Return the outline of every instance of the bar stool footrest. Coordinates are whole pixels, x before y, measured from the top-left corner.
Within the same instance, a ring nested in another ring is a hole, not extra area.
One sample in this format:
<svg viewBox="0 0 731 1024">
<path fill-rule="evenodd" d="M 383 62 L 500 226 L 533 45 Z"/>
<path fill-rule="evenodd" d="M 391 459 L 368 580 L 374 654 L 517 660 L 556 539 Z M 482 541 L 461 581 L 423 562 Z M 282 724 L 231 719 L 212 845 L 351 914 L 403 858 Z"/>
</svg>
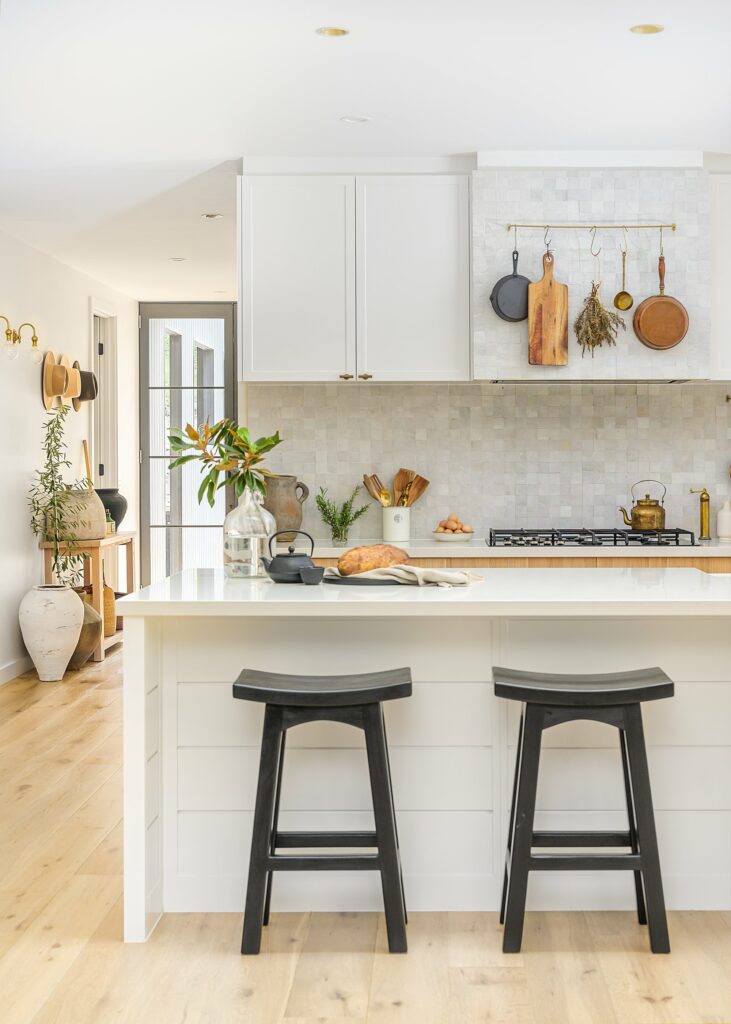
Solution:
<svg viewBox="0 0 731 1024">
<path fill-rule="evenodd" d="M 312 832 L 308 831 L 288 832 L 276 832 L 274 836 L 274 847 L 280 849 L 338 847 L 367 847 L 377 848 L 377 835 L 375 831 L 350 832 L 332 831 L 322 831 Z"/>
<path fill-rule="evenodd" d="M 629 870 L 636 871 L 642 869 L 642 859 L 640 854 L 589 854 L 578 853 L 557 855 L 547 854 L 531 854 L 528 860 L 529 870 Z"/>
<path fill-rule="evenodd" d="M 265 870 L 270 871 L 351 870 L 381 870 L 381 859 L 379 854 L 348 855 L 338 854 L 303 854 L 301 855 L 270 855 L 265 860 Z"/>
<path fill-rule="evenodd" d="M 628 847 L 632 846 L 632 841 L 629 831 L 535 831 L 532 835 L 532 846 L 537 847 Z"/>
</svg>

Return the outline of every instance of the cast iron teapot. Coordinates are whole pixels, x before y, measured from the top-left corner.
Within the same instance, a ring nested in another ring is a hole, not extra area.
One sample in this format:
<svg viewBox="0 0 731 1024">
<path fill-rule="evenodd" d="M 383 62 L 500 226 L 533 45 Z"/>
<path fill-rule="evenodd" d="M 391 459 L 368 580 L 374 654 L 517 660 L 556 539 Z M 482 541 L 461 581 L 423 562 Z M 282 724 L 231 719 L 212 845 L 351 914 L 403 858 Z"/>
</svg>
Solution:
<svg viewBox="0 0 731 1024">
<path fill-rule="evenodd" d="M 290 545 L 286 554 L 282 553 L 274 554 L 272 550 L 272 545 L 277 536 L 284 534 L 292 536 L 292 530 L 278 531 L 269 538 L 269 550 L 270 558 L 263 557 L 262 561 L 265 569 L 270 578 L 276 583 L 317 584 L 321 582 L 324 574 L 324 568 L 315 566 L 311 557 L 314 551 L 314 541 L 312 537 L 303 531 L 295 531 L 295 535 L 301 535 L 306 537 L 310 540 L 311 548 L 310 556 L 295 551 L 294 545 Z"/>
</svg>

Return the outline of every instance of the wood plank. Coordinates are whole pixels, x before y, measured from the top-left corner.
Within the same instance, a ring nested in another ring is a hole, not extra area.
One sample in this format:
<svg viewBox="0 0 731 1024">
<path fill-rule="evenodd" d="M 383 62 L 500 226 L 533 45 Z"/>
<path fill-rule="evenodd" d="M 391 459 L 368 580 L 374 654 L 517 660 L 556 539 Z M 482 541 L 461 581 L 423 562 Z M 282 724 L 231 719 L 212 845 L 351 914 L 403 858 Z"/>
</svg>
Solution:
<svg viewBox="0 0 731 1024">
<path fill-rule="evenodd" d="M 284 1021 L 289 1023 L 290 1019 L 323 1017 L 366 1019 L 378 925 L 378 914 L 344 914 L 311 914 L 307 937 L 297 964 L 284 1015 Z M 337 970 L 332 969 L 337 957 Z"/>
</svg>

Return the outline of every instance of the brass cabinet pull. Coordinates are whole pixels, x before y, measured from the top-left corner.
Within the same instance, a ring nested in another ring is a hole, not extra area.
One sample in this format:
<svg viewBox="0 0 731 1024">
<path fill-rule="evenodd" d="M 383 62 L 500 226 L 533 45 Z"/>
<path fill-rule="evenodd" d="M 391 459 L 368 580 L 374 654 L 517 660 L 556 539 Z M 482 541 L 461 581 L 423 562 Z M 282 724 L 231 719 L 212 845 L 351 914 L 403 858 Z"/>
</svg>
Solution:
<svg viewBox="0 0 731 1024">
<path fill-rule="evenodd" d="M 372 379 L 372 375 L 368 373 L 363 373 L 358 375 L 359 379 L 363 380 L 367 380 Z"/>
<path fill-rule="evenodd" d="M 340 379 L 347 380 L 353 379 L 353 374 L 347 373 L 343 373 L 339 375 Z"/>
</svg>

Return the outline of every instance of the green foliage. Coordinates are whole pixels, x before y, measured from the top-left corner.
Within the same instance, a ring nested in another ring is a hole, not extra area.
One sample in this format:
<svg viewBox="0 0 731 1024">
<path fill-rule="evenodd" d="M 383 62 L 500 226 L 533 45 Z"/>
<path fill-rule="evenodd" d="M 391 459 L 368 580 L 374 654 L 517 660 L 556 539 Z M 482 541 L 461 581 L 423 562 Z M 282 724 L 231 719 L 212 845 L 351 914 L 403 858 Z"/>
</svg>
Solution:
<svg viewBox="0 0 731 1024">
<path fill-rule="evenodd" d="M 327 498 L 327 489 L 321 487 L 319 493 L 315 499 L 316 505 L 321 515 L 322 520 L 330 527 L 333 540 L 347 540 L 350 526 L 368 510 L 369 506 L 365 505 L 354 510 L 354 501 L 361 487 L 356 486 L 347 500 L 340 507 L 334 502 Z"/>
<path fill-rule="evenodd" d="M 198 493 L 199 504 L 206 497 L 210 505 L 214 507 L 216 491 L 228 484 L 235 488 L 236 498 L 240 497 L 246 487 L 265 496 L 266 492 L 266 478 L 274 475 L 262 466 L 263 456 L 282 442 L 279 433 L 252 441 L 248 428 L 239 426 L 231 419 L 224 419 L 212 425 L 207 422 L 197 429 L 188 424 L 184 430 L 178 428 L 170 429 L 169 438 L 172 452 L 182 453 L 169 464 L 170 470 L 192 461 L 200 461 L 202 478 Z"/>
<path fill-rule="evenodd" d="M 74 500 L 74 495 L 90 487 L 90 481 L 80 480 L 69 486 L 63 480 L 63 470 L 71 468 L 64 434 L 65 420 L 71 406 L 63 405 L 48 414 L 44 427 L 44 436 L 41 446 L 45 456 L 43 468 L 35 472 L 35 479 L 29 491 L 28 502 L 31 518 L 30 523 L 34 534 L 53 542 L 52 564 L 54 573 L 60 582 L 71 584 L 75 582 L 83 565 L 83 555 L 61 554 L 60 543 L 71 544 L 75 541 L 74 530 L 80 523 L 79 514 L 82 506 Z"/>
</svg>

